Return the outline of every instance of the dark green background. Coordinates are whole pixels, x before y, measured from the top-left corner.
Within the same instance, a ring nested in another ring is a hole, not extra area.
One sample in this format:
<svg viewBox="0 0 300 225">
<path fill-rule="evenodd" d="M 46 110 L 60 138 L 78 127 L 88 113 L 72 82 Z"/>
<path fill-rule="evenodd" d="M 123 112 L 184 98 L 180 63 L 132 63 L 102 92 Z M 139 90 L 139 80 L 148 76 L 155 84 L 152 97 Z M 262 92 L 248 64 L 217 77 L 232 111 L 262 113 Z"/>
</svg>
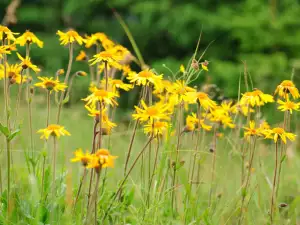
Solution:
<svg viewBox="0 0 300 225">
<path fill-rule="evenodd" d="M 295 0 L 245 0 L 200 0 L 150 0 L 146 1 L 120 0 L 105 1 L 101 0 L 23 0 L 17 11 L 18 23 L 9 27 L 14 31 L 23 33 L 27 28 L 37 34 L 39 38 L 45 42 L 44 49 L 33 48 L 32 55 L 34 62 L 42 67 L 45 75 L 50 75 L 59 68 L 66 68 L 68 56 L 68 50 L 59 44 L 58 38 L 55 34 L 58 29 L 74 28 L 81 34 L 97 32 L 104 32 L 114 40 L 132 49 L 125 33 L 114 16 L 110 7 L 115 8 L 122 16 L 128 25 L 147 63 L 159 71 L 168 75 L 168 71 L 161 66 L 164 64 L 176 71 L 181 63 L 185 64 L 191 56 L 195 48 L 199 35 L 202 29 L 202 37 L 200 50 L 204 50 L 214 40 L 204 57 L 210 61 L 208 74 L 203 74 L 198 83 L 204 80 L 204 76 L 210 76 L 213 82 L 224 88 L 227 96 L 233 97 L 237 95 L 238 89 L 239 77 L 243 70 L 242 60 L 247 62 L 249 71 L 254 81 L 254 86 L 269 92 L 273 91 L 278 82 L 283 79 L 289 79 L 294 67 L 296 84 L 299 72 L 300 62 L 300 2 Z M 0 13 L 1 19 L 10 0 L 1 0 L 0 5 Z M 87 71 L 87 67 L 83 63 L 75 62 L 73 70 L 82 69 Z M 85 85 L 81 85 L 77 82 L 75 87 L 80 90 L 86 89 Z M 80 48 L 75 51 L 79 52 Z"/>
</svg>

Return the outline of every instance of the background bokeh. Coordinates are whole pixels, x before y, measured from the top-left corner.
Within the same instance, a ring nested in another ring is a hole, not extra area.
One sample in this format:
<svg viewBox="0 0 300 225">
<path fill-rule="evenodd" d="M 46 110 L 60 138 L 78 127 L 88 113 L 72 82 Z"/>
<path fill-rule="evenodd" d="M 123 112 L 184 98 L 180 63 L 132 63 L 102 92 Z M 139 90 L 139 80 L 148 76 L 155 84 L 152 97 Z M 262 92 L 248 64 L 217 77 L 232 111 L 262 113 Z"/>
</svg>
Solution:
<svg viewBox="0 0 300 225">
<path fill-rule="evenodd" d="M 98 32 L 105 32 L 111 39 L 124 45 L 132 50 L 130 43 L 122 28 L 112 13 L 112 8 L 116 9 L 127 23 L 147 64 L 159 71 L 168 75 L 168 71 L 161 65 L 165 64 L 174 71 L 178 70 L 180 64 L 186 64 L 190 58 L 196 46 L 199 36 L 202 30 L 200 49 L 202 52 L 211 43 L 204 57 L 210 62 L 208 74 L 203 75 L 197 83 L 204 81 L 204 76 L 210 76 L 210 81 L 219 85 L 228 97 L 236 97 L 238 92 L 239 77 L 243 70 L 243 61 L 247 61 L 247 68 L 253 79 L 254 86 L 262 89 L 267 92 L 272 92 L 279 81 L 290 78 L 294 67 L 294 79 L 297 84 L 300 66 L 300 2 L 293 0 L 271 0 L 267 1 L 255 0 L 229 0 L 225 1 L 217 0 L 149 0 L 145 1 L 133 0 L 87 0 L 83 1 L 73 0 L 23 0 L 17 11 L 17 23 L 9 26 L 13 31 L 22 32 L 28 29 L 35 33 L 45 44 L 43 49 L 34 48 L 32 57 L 35 63 L 43 68 L 44 73 L 54 73 L 57 69 L 66 67 L 68 58 L 68 50 L 59 45 L 58 38 L 55 34 L 58 29 L 64 30 L 68 28 L 73 28 L 83 35 Z M 0 19 L 4 16 L 6 7 L 11 0 L 0 0 Z M 76 62 L 72 70 L 81 69 L 88 71 L 86 65 Z M 76 88 L 79 92 L 87 89 L 76 83 Z M 79 46 L 75 51 L 79 53 Z"/>
</svg>

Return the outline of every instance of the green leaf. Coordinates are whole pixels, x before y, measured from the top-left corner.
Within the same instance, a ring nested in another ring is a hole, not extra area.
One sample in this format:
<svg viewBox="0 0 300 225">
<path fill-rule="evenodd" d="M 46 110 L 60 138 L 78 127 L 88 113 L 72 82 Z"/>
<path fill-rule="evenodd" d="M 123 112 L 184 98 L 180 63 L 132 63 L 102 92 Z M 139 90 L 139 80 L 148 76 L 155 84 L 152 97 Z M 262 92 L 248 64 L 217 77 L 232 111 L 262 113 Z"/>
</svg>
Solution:
<svg viewBox="0 0 300 225">
<path fill-rule="evenodd" d="M 10 135 L 10 131 L 9 131 L 8 127 L 4 126 L 1 122 L 0 125 L 0 131 L 7 137 Z"/>
<path fill-rule="evenodd" d="M 286 155 L 284 155 L 281 159 L 281 163 L 286 159 Z"/>
<path fill-rule="evenodd" d="M 69 100 L 69 95 L 65 97 L 62 103 L 63 105 L 67 103 Z"/>
<path fill-rule="evenodd" d="M 20 129 L 17 129 L 14 131 L 7 137 L 9 141 L 13 140 L 20 132 Z"/>
</svg>

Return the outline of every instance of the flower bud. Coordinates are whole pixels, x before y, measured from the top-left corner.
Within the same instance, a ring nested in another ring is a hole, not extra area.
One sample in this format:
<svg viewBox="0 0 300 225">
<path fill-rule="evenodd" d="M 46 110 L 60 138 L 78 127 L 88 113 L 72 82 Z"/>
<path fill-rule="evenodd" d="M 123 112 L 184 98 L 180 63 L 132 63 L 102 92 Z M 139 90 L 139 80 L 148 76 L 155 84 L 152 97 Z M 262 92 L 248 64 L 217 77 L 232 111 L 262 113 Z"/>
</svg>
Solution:
<svg viewBox="0 0 300 225">
<path fill-rule="evenodd" d="M 198 69 L 199 71 L 199 64 L 197 60 L 193 59 L 191 65 L 192 68 L 197 71 Z"/>
</svg>

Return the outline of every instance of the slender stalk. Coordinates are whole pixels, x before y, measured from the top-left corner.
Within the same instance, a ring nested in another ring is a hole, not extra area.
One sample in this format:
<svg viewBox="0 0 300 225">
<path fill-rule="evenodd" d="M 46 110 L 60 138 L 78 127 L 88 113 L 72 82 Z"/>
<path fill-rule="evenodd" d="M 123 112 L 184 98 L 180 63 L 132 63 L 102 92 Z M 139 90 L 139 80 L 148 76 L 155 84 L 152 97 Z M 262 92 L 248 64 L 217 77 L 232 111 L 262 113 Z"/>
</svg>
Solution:
<svg viewBox="0 0 300 225">
<path fill-rule="evenodd" d="M 171 203 L 172 209 L 173 207 L 176 209 L 176 205 L 174 206 L 176 198 L 175 197 L 175 191 L 176 179 L 177 165 L 179 157 L 180 137 L 181 139 L 181 128 L 182 110 L 182 103 L 181 101 L 179 108 L 178 116 L 178 120 L 177 135 L 178 133 L 177 140 L 176 153 L 175 160 L 175 164 L 173 170 L 174 170 L 173 173 L 172 188 L 173 188 L 172 192 Z"/>
<path fill-rule="evenodd" d="M 84 171 L 81 179 L 80 182 L 78 190 L 76 196 L 73 207 L 73 210 L 75 210 L 77 202 L 78 202 L 79 197 L 81 190 L 83 184 L 87 173 L 87 169 L 85 168 L 84 167 Z"/>
<path fill-rule="evenodd" d="M 69 45 L 69 60 L 66 74 L 64 82 L 66 84 L 68 84 L 68 78 L 69 78 L 72 66 L 73 58 L 73 45 L 71 42 Z M 60 116 L 63 103 L 64 96 L 64 92 L 62 92 L 60 96 L 60 99 L 58 104 L 57 121 L 56 123 L 59 124 Z"/>
<path fill-rule="evenodd" d="M 216 134 L 217 126 L 215 123 L 214 128 L 213 143 L 214 146 L 213 151 L 214 149 L 213 154 L 212 162 L 211 175 L 211 185 L 209 195 L 209 207 L 211 207 L 211 202 L 214 186 L 215 175 L 216 165 Z"/>
<path fill-rule="evenodd" d="M 56 171 L 56 166 L 57 150 L 57 139 L 54 135 L 53 140 L 53 153 L 52 166 L 53 170 L 52 177 L 52 183 L 53 197 L 55 197 L 55 192 L 54 194 L 55 189 L 55 185 Z"/>
<path fill-rule="evenodd" d="M 105 60 L 104 64 L 105 78 L 106 82 L 105 83 L 105 89 L 108 90 L 108 72 L 107 63 Z"/>
<path fill-rule="evenodd" d="M 99 67 L 99 62 L 97 62 L 96 65 L 96 86 L 99 87 L 100 85 L 100 74 L 101 76 L 100 72 Z M 98 44 L 96 44 L 96 53 L 97 55 L 100 51 L 100 45 Z"/>
<path fill-rule="evenodd" d="M 7 158 L 7 218 L 9 218 L 10 213 L 11 209 L 10 198 L 11 179 L 11 155 L 10 142 L 6 137 L 6 142 Z"/>
<path fill-rule="evenodd" d="M 23 83 L 23 73 L 24 69 L 22 69 L 20 73 L 21 75 L 21 82 L 18 87 L 18 91 L 16 103 L 16 106 L 15 111 L 16 109 L 15 123 L 13 127 L 15 127 L 15 126 L 17 122 L 19 110 L 20 103 L 22 91 Z"/>
<path fill-rule="evenodd" d="M 33 158 L 34 150 L 34 145 L 33 134 L 32 117 L 32 99 L 33 93 L 31 93 L 30 88 L 30 84 L 28 84 L 27 86 L 27 90 L 28 106 L 28 110 L 29 126 L 30 139 L 30 143 L 32 155 Z"/>
<path fill-rule="evenodd" d="M 46 156 L 44 155 L 43 154 L 43 159 L 42 174 L 42 179 L 41 194 L 41 199 L 43 199 L 44 189 L 44 185 L 45 171 L 46 160 Z"/>
<path fill-rule="evenodd" d="M 104 222 L 114 202 L 117 197 L 118 196 L 119 196 L 121 191 L 122 191 L 123 186 L 127 180 L 133 169 L 137 163 L 139 159 L 145 151 L 153 139 L 149 138 L 149 139 L 143 148 L 139 153 L 135 159 L 132 165 L 129 169 L 129 170 L 122 181 L 118 189 L 113 196 L 111 202 L 104 215 L 104 217 L 102 223 Z"/>
<path fill-rule="evenodd" d="M 274 175 L 273 179 L 272 194 L 271 198 L 270 215 L 270 224 L 273 225 L 274 215 L 275 211 L 274 213 L 274 209 L 276 200 L 276 182 L 277 178 L 278 162 L 278 140 L 275 145 L 275 154 L 276 154 L 275 158 L 275 162 Z"/>
<path fill-rule="evenodd" d="M 51 108 L 50 99 L 50 92 L 51 91 L 47 90 L 47 114 L 46 127 L 48 127 L 50 118 L 50 106 Z"/>
</svg>

